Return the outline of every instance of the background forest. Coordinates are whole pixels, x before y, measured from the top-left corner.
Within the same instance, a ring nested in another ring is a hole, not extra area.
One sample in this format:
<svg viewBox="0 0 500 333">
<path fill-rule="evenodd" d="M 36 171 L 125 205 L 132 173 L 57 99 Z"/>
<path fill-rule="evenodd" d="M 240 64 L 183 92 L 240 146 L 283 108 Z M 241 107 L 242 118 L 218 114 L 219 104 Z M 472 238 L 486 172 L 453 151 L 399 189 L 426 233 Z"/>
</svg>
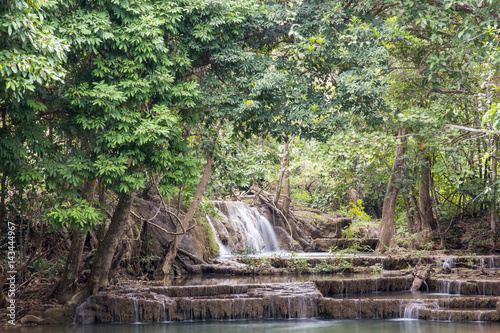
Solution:
<svg viewBox="0 0 500 333">
<path fill-rule="evenodd" d="M 64 299 L 75 292 L 74 281 L 86 268 L 87 295 L 106 285 L 122 258 L 118 255 L 135 198 L 161 197 L 162 209 L 175 215 L 179 222 L 162 271 L 167 273 L 182 238 L 199 210 L 210 209 L 210 200 L 232 198 L 256 183 L 269 192 L 275 192 L 283 180 L 284 195 L 291 203 L 333 212 L 340 210 L 362 222 L 374 221 L 380 228 L 379 251 L 393 247 L 396 232 L 413 247 L 428 249 L 445 248 L 498 251 L 498 136 L 500 132 L 500 1 L 442 1 L 377 0 L 359 1 L 147 0 L 126 1 L 6 0 L 0 6 L 0 178 L 0 223 L 2 252 L 8 253 L 9 240 L 16 246 L 15 262 L 21 283 L 29 283 L 40 277 L 63 275 L 54 284 L 54 292 Z M 140 264 L 149 265 L 145 255 Z M 2 265 L 7 271 L 7 256 Z"/>
</svg>

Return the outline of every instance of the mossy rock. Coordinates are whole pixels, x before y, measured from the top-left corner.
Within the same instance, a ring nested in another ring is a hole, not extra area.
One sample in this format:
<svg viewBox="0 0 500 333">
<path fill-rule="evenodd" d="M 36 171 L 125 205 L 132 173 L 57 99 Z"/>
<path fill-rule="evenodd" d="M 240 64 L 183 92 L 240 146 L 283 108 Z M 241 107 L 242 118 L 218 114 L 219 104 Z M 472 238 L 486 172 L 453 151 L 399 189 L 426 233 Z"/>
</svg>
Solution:
<svg viewBox="0 0 500 333">
<path fill-rule="evenodd" d="M 75 309 L 72 307 L 62 307 L 60 308 L 50 308 L 46 310 L 45 311 L 43 316 L 44 318 L 44 323 L 49 324 L 61 324 L 72 323 L 75 312 Z"/>
</svg>

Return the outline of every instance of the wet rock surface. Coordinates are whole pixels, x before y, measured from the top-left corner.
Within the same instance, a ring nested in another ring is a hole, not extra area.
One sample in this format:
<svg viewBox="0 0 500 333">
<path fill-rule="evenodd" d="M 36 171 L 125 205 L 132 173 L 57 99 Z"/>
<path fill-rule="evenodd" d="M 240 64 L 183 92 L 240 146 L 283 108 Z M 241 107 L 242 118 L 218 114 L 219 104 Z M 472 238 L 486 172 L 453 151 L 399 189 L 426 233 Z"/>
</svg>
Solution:
<svg viewBox="0 0 500 333">
<path fill-rule="evenodd" d="M 406 276 L 402 276 L 398 277 L 363 278 L 359 279 L 337 280 L 315 281 L 315 284 L 324 296 L 330 296 L 348 294 L 370 293 L 380 291 L 397 291 L 408 290 L 412 282 L 412 277 Z"/>
<path fill-rule="evenodd" d="M 162 321 L 244 319 L 279 318 L 304 318 L 317 316 L 317 299 L 323 297 L 312 282 L 298 283 L 228 286 L 153 287 L 136 290 L 108 290 L 91 297 L 78 308 L 75 320 L 77 323 L 140 322 L 153 322 Z"/>
<path fill-rule="evenodd" d="M 471 295 L 492 296 L 500 296 L 500 278 L 498 277 L 487 276 L 485 279 L 468 279 L 464 280 L 455 278 L 453 279 L 436 277 L 430 278 L 428 283 L 431 290 L 436 290 L 437 292 L 449 294 Z"/>
<path fill-rule="evenodd" d="M 486 296 L 454 296 L 436 299 L 427 298 L 415 299 L 376 298 L 370 298 L 371 294 L 379 292 L 405 291 L 409 289 L 412 283 L 412 276 L 396 276 L 394 277 L 358 278 L 341 280 L 321 280 L 306 282 L 230 285 L 182 286 L 143 286 L 139 288 L 120 288 L 104 290 L 91 297 L 77 309 L 75 319 L 77 323 L 144 322 L 198 320 L 223 320 L 277 318 L 301 318 L 316 317 L 338 319 L 373 319 L 408 318 L 432 320 L 475 321 L 499 321 L 500 297 Z M 468 291 L 472 295 L 481 295 L 480 287 L 483 282 L 492 286 L 492 293 L 496 292 L 496 285 L 500 285 L 500 281 L 479 281 L 475 280 L 461 281 L 449 280 L 453 283 L 460 283 L 460 291 Z M 431 291 L 444 293 L 438 288 L 439 279 L 430 280 Z"/>
</svg>

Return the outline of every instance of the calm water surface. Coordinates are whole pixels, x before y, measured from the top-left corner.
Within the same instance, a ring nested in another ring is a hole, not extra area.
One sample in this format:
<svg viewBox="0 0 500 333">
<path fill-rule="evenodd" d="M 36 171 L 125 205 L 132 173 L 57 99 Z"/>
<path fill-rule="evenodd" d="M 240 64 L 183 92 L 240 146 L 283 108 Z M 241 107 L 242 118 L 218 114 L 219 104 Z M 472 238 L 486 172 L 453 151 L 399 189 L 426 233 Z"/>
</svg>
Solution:
<svg viewBox="0 0 500 333">
<path fill-rule="evenodd" d="M 289 333 L 330 333 L 334 332 L 361 333 L 396 333 L 405 332 L 428 333 L 464 333 L 468 332 L 481 333 L 500 333 L 500 323 L 466 323 L 411 320 L 330 320 L 300 319 L 295 320 L 234 321 L 167 323 L 145 324 L 126 324 L 47 326 L 5 330 L 9 333 Z"/>
</svg>

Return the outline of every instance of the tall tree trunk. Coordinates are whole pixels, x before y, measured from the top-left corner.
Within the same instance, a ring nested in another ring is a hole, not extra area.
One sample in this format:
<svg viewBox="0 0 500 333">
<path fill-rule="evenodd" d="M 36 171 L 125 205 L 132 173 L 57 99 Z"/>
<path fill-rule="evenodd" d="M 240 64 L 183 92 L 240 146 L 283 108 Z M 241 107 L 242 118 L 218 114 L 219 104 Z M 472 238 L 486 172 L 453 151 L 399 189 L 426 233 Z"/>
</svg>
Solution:
<svg viewBox="0 0 500 333">
<path fill-rule="evenodd" d="M 423 232 L 428 234 L 432 230 L 436 229 L 436 225 L 433 214 L 432 206 L 432 202 L 430 192 L 431 175 L 430 160 L 428 155 L 424 151 L 424 155 L 421 162 L 422 162 L 420 169 L 419 190 L 419 208 L 421 216 L 421 223 Z"/>
<path fill-rule="evenodd" d="M 133 201 L 133 196 L 129 193 L 125 194 L 121 194 L 117 205 L 115 209 L 108 229 L 103 239 L 99 244 L 95 257 L 95 261 L 92 269 L 90 278 L 88 281 L 88 286 L 90 293 L 94 294 L 102 287 L 106 286 L 108 283 L 108 276 L 116 250 L 126 230 L 127 222 Z"/>
<path fill-rule="evenodd" d="M 417 232 L 418 228 L 415 216 L 415 212 L 413 206 L 412 208 L 411 203 L 409 195 L 404 195 L 403 199 L 404 201 L 406 213 L 407 223 L 408 233 L 413 234 Z"/>
<path fill-rule="evenodd" d="M 72 235 L 72 240 L 66 263 L 63 272 L 58 289 L 58 297 L 61 302 L 65 302 L 72 294 L 72 287 L 78 278 L 81 259 L 87 235 L 85 231 L 81 229 L 73 228 Z M 86 182 L 82 190 L 82 196 L 89 204 L 93 201 L 95 193 L 95 183 L 91 182 Z"/>
<path fill-rule="evenodd" d="M 401 173 L 404 164 L 405 144 L 406 139 L 404 136 L 409 132 L 405 129 L 400 129 L 398 132 L 401 142 L 397 144 L 390 178 L 388 183 L 383 205 L 379 243 L 377 246 L 377 250 L 383 253 L 390 247 L 395 230 L 394 225 L 395 210 L 399 191 L 399 187 L 397 183 Z"/>
<path fill-rule="evenodd" d="M 71 288 L 77 280 L 79 275 L 79 267 L 81 262 L 81 258 L 84 248 L 86 237 L 86 232 L 83 230 L 74 228 L 72 232 L 72 239 L 70 248 L 58 289 L 58 294 L 57 296 L 60 302 L 65 302 L 71 296 L 72 288 Z"/>
<path fill-rule="evenodd" d="M 281 196 L 281 192 L 283 184 L 285 187 L 285 192 L 283 202 L 282 211 L 285 211 L 285 204 L 287 208 L 286 211 L 286 215 L 289 209 L 290 203 L 290 193 L 289 176 L 289 172 L 287 173 L 289 165 L 289 142 L 287 141 L 284 145 L 282 152 L 283 155 L 281 161 L 281 165 L 280 172 L 278 178 L 277 185 L 273 201 L 274 205 L 279 209 L 279 200 Z"/>
<path fill-rule="evenodd" d="M 3 227 L 6 216 L 6 207 L 5 202 L 7 193 L 6 188 L 6 179 L 7 177 L 5 172 L 3 172 L 2 175 L 0 182 L 0 233 L 0 237 L 2 236 L 3 232 Z"/>
<path fill-rule="evenodd" d="M 408 194 L 403 196 L 406 211 L 407 225 L 410 236 L 414 235 L 417 232 L 418 228 L 415 216 L 415 212 L 411 204 L 410 198 Z M 411 249 L 415 249 L 415 241 L 414 237 L 410 237 L 410 241 L 409 248 Z"/>
<path fill-rule="evenodd" d="M 273 201 L 274 205 L 277 207 L 279 207 L 279 200 L 281 195 L 281 191 L 284 173 L 283 174 L 283 170 L 280 170 L 279 177 L 278 175 L 277 185 L 274 196 Z"/>
<path fill-rule="evenodd" d="M 493 148 L 491 178 L 493 186 L 492 193 L 492 199 L 490 211 L 490 228 L 493 234 L 497 233 L 496 232 L 497 226 L 497 202 L 496 204 L 497 198 L 497 189 L 498 187 L 496 183 L 497 181 L 497 175 L 498 169 L 497 171 L 498 159 L 497 161 L 498 155 L 498 139 L 496 135 L 493 138 Z"/>
<path fill-rule="evenodd" d="M 6 216 L 6 207 L 5 202 L 7 194 L 6 187 L 6 183 L 7 175 L 5 170 L 2 170 L 2 175 L 0 183 L 0 234 L 0 238 L 3 234 L 3 227 Z M 5 106 L 1 108 L 1 117 L 2 129 L 6 129 L 6 108 Z"/>
<path fill-rule="evenodd" d="M 203 175 L 194 197 L 193 201 L 188 210 L 182 222 L 182 229 L 186 231 L 197 210 L 199 205 L 205 189 L 210 177 L 214 160 L 213 156 L 210 154 L 207 161 Z M 174 240 L 170 246 L 168 251 L 164 259 L 163 263 L 161 267 L 161 271 L 157 269 L 155 273 L 155 278 L 161 278 L 161 275 L 165 276 L 169 274 L 174 260 L 177 255 L 178 246 L 184 237 L 185 233 L 181 232 L 177 226 L 177 231 Z"/>
<path fill-rule="evenodd" d="M 284 215 L 287 216 L 288 215 L 291 202 L 290 179 L 289 165 L 290 159 L 289 142 L 286 142 L 284 147 L 285 153 L 283 160 L 283 167 L 284 173 L 283 182 L 284 184 L 283 205 L 282 207 Z"/>
</svg>

